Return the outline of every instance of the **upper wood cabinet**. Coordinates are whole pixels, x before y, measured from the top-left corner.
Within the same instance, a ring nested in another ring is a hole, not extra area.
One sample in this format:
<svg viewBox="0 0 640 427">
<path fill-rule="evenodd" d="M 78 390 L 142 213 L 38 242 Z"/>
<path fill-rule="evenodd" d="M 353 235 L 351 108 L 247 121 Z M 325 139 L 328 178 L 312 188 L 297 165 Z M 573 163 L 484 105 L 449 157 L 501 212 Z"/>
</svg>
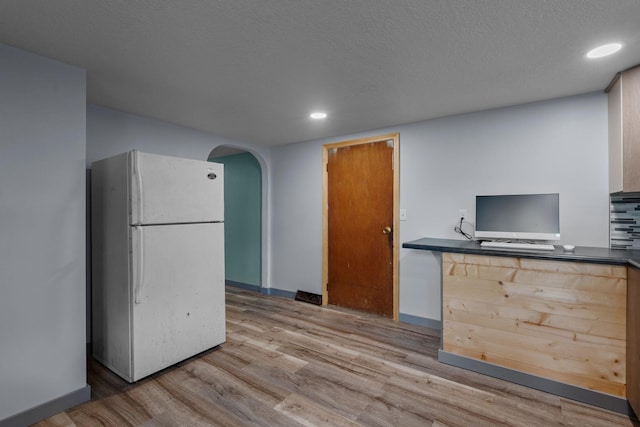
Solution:
<svg viewBox="0 0 640 427">
<path fill-rule="evenodd" d="M 624 192 L 640 192 L 640 65 L 618 74 L 608 89 L 609 151 L 609 193 Z"/>
</svg>

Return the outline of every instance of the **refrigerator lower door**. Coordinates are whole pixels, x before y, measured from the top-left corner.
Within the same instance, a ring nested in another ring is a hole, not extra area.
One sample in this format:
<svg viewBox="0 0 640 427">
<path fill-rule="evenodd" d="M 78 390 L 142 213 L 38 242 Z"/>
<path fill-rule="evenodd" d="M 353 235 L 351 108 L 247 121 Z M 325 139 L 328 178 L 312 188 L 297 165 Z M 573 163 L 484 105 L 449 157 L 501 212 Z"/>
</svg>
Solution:
<svg viewBox="0 0 640 427">
<path fill-rule="evenodd" d="M 131 328 L 132 356 L 132 382 L 220 344 L 225 341 L 224 247 L 224 231 L 222 223 L 209 224 L 196 224 L 132 227 L 132 317 Z"/>
</svg>

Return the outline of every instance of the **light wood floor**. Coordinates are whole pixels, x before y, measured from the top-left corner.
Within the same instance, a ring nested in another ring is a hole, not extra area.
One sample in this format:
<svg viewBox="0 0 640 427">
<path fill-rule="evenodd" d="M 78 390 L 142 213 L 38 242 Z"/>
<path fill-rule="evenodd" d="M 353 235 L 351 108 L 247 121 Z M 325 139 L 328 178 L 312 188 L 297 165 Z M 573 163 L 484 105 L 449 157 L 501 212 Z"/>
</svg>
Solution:
<svg viewBox="0 0 640 427">
<path fill-rule="evenodd" d="M 282 298 L 265 296 L 235 288 L 227 288 L 227 342 L 218 349 L 204 353 L 132 385 L 126 383 L 94 361 L 89 361 L 88 381 L 92 388 L 93 400 L 36 424 L 40 427 L 51 426 L 137 425 L 154 426 L 223 425 L 228 426 L 493 426 L 637 426 L 624 416 L 541 392 L 442 364 L 436 361 L 439 339 L 439 331 L 333 308 L 323 308 Z"/>
</svg>

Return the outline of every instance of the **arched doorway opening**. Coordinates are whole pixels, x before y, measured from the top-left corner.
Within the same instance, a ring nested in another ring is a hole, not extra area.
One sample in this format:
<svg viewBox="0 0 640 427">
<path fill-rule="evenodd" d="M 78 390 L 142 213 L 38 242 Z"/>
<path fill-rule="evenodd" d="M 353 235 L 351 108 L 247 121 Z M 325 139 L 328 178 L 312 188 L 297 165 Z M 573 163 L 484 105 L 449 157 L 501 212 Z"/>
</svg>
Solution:
<svg viewBox="0 0 640 427">
<path fill-rule="evenodd" d="M 253 154 L 243 149 L 225 146 L 219 146 L 211 151 L 208 157 L 208 161 L 225 164 L 225 194 L 224 198 L 225 208 L 225 278 L 227 283 L 233 285 L 260 291 L 262 286 L 262 209 L 263 201 L 262 168 L 259 162 Z"/>
</svg>

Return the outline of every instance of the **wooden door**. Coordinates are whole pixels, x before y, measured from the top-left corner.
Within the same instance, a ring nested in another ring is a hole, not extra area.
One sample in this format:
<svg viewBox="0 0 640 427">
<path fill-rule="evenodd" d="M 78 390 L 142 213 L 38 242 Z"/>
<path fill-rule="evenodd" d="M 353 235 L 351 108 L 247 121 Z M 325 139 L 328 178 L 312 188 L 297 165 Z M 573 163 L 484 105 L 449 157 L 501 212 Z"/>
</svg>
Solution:
<svg viewBox="0 0 640 427">
<path fill-rule="evenodd" d="M 327 151 L 327 277 L 328 303 L 395 318 L 394 265 L 394 169 L 394 140 L 385 140 L 330 148 Z"/>
</svg>

